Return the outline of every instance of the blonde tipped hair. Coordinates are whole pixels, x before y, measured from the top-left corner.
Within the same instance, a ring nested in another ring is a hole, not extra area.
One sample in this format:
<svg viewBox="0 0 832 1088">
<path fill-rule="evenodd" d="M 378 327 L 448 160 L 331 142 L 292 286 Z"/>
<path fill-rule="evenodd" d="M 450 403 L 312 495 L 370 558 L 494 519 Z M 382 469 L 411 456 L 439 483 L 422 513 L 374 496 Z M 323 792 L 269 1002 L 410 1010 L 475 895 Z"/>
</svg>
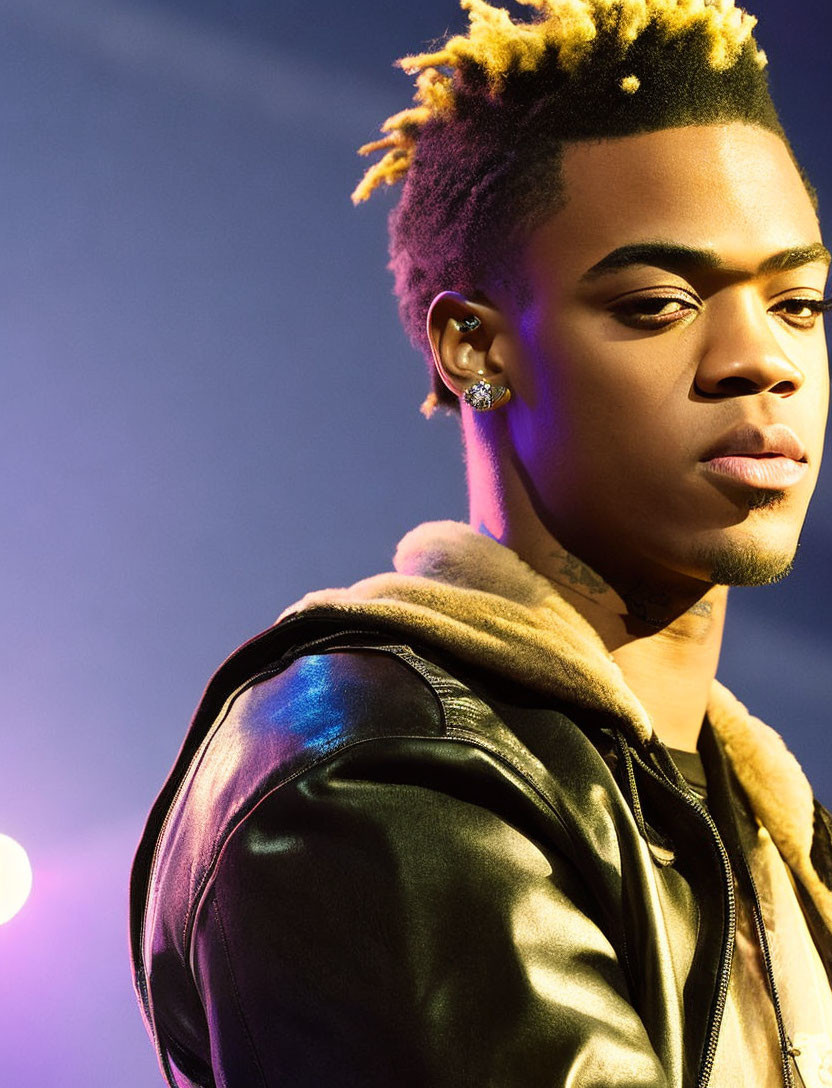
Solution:
<svg viewBox="0 0 832 1088">
<path fill-rule="evenodd" d="M 396 113 L 381 124 L 382 137 L 358 148 L 362 156 L 384 149 L 384 157 L 369 168 L 351 196 L 355 204 L 366 200 L 379 184 L 394 184 L 403 178 L 410 164 L 420 128 L 432 119 L 454 110 L 453 72 L 471 64 L 480 68 L 487 76 L 490 92 L 499 94 L 510 72 L 534 72 L 547 52 L 556 51 L 559 65 L 566 74 L 575 71 L 591 52 L 599 31 L 612 29 L 624 52 L 651 23 L 660 25 L 670 37 L 688 33 L 694 25 L 703 28 L 710 45 L 708 62 L 716 72 L 734 64 L 751 37 L 757 19 L 728 0 L 515 0 L 518 4 L 536 10 L 536 19 L 515 22 L 507 11 L 480 0 L 460 0 L 460 7 L 468 13 L 469 33 L 452 36 L 441 49 L 399 59 L 397 65 L 416 77 L 415 106 Z M 640 82 L 636 74 L 623 78 L 621 88 L 629 94 L 637 90 Z M 754 45 L 759 68 L 766 65 L 765 54 Z"/>
</svg>

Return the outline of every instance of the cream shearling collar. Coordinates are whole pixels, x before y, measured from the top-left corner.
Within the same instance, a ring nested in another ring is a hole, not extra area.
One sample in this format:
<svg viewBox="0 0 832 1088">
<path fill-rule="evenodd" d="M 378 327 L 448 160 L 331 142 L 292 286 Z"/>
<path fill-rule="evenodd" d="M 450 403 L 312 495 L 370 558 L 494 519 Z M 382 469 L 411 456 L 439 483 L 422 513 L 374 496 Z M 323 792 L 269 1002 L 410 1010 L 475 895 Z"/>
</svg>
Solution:
<svg viewBox="0 0 832 1088">
<path fill-rule="evenodd" d="M 645 740 L 652 734 L 652 722 L 593 628 L 546 580 L 509 549 L 462 523 L 445 521 L 421 524 L 401 539 L 394 560 L 395 572 L 379 574 L 342 589 L 328 589 L 308 594 L 281 616 L 321 607 L 367 621 L 380 620 L 425 644 L 445 649 L 455 656 L 574 705 L 613 713 L 634 738 Z M 832 928 L 832 893 L 818 876 L 810 860 L 814 815 L 813 792 L 797 761 L 776 732 L 749 712 L 723 685 L 714 680 L 708 707 L 709 718 L 761 824 L 767 829 L 790 868 L 803 883 L 827 924 Z"/>
</svg>

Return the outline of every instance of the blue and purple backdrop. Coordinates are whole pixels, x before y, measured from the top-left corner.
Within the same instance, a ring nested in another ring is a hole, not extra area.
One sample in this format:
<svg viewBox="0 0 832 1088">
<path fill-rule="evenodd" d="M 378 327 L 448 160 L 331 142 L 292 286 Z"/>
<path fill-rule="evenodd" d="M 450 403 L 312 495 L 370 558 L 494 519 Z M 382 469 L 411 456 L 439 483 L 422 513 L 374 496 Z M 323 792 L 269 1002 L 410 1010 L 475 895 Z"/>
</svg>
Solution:
<svg viewBox="0 0 832 1088">
<path fill-rule="evenodd" d="M 161 1081 L 133 999 L 127 959 L 126 892 L 131 853 L 205 681 L 226 654 L 309 588 L 348 582 L 388 566 L 395 541 L 419 520 L 466 516 L 455 422 L 417 414 L 426 386 L 422 366 L 399 329 L 385 266 L 385 195 L 356 210 L 347 199 L 363 168 L 353 150 L 410 97 L 410 83 L 390 62 L 462 22 L 454 0 L 352 0 L 0 0 L 0 275 L 5 312 L 0 327 L 1 388 L 3 653 L 0 830 L 26 845 L 35 869 L 34 893 L 20 915 L 0 929 L 0 1084 L 9 1088 L 151 1088 Z M 720 676 L 786 735 L 828 805 L 832 800 L 832 747 L 829 736 L 832 484 L 823 476 L 795 574 L 781 587 L 735 592 Z M 828 124 L 830 18 L 825 0 L 759 0 L 760 32 L 786 125 L 824 203 L 832 202 L 832 143 Z"/>
</svg>

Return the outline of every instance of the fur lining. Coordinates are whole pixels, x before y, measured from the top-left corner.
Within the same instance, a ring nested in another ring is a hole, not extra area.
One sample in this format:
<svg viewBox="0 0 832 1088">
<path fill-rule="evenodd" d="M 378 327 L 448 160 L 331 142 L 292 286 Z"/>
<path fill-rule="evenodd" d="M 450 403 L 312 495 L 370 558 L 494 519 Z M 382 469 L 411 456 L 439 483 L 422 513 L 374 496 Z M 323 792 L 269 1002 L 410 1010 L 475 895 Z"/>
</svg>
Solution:
<svg viewBox="0 0 832 1088">
<path fill-rule="evenodd" d="M 553 695 L 579 706 L 609 711 L 627 723 L 633 734 L 645 741 L 653 732 L 649 716 L 624 681 L 620 670 L 594 629 L 549 583 L 509 549 L 464 524 L 449 521 L 423 524 L 404 536 L 395 555 L 395 572 L 373 576 L 345 589 L 331 589 L 311 593 L 282 615 L 322 606 L 369 620 L 380 619 L 423 643 L 447 649 L 458 658 L 489 669 L 547 695 Z"/>
<path fill-rule="evenodd" d="M 768 831 L 788 865 L 810 894 L 826 924 L 832 927 L 832 892 L 819 877 L 811 861 L 814 827 L 814 803 L 813 791 L 798 762 L 777 732 L 752 714 L 719 681 L 714 681 L 708 708 L 709 718 L 759 821 Z"/>
<path fill-rule="evenodd" d="M 347 588 L 311 592 L 281 616 L 323 606 L 366 621 L 381 620 L 422 643 L 446 649 L 455 656 L 571 704 L 614 714 L 637 740 L 644 741 L 652 735 L 652 723 L 596 632 L 550 583 L 505 546 L 462 523 L 447 521 L 422 524 L 403 537 L 394 559 L 395 572 L 377 575 Z M 714 681 L 708 708 L 709 717 L 756 814 L 795 874 L 803 883 L 827 924 L 832 928 L 832 892 L 821 882 L 810 860 L 813 831 L 813 793 L 799 765 L 777 733 L 754 716 L 718 681 Z"/>
</svg>

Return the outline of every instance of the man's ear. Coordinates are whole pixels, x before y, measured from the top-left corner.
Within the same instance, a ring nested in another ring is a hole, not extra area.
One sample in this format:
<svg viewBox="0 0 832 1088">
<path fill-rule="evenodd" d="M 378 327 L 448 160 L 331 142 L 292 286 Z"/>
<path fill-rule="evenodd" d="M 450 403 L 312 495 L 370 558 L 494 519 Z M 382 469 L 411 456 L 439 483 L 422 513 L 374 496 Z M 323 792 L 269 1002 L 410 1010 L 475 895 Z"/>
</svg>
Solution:
<svg viewBox="0 0 832 1088">
<path fill-rule="evenodd" d="M 477 381 L 483 379 L 495 385 L 509 385 L 503 366 L 494 347 L 495 338 L 502 327 L 502 316 L 496 308 L 485 302 L 472 302 L 457 292 L 445 291 L 434 297 L 427 315 L 427 332 L 437 372 L 447 388 L 457 397 Z"/>
</svg>

